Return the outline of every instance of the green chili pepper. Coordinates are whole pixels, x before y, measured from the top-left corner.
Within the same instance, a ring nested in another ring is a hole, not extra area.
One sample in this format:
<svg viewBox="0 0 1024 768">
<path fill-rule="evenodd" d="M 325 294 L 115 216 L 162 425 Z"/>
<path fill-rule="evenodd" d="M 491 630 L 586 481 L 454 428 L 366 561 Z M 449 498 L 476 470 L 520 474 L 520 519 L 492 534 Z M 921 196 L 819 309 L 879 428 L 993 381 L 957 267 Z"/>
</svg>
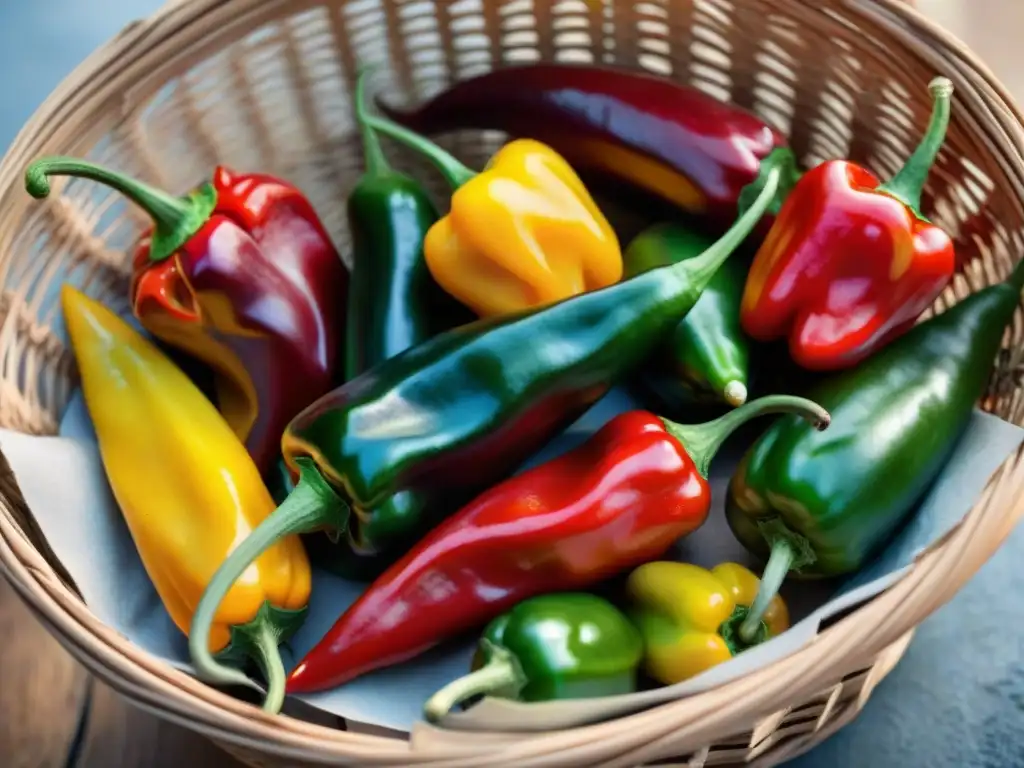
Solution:
<svg viewBox="0 0 1024 768">
<path fill-rule="evenodd" d="M 978 399 L 984 394 L 1005 329 L 1018 306 L 1024 279 L 1024 265 L 1021 261 L 1006 282 L 979 291 L 943 313 L 920 324 L 854 368 L 819 381 L 807 395 L 831 413 L 831 426 L 825 433 L 806 428 L 800 418 L 781 417 L 752 445 L 732 477 L 726 503 L 727 521 L 741 544 L 767 560 L 759 596 L 741 631 L 749 633 L 789 572 L 806 578 L 852 574 L 878 553 L 923 497 L 944 466 L 968 424 Z"/>
<path fill-rule="evenodd" d="M 473 660 L 471 673 L 454 681 L 433 695 L 423 708 L 426 719 L 432 722 L 440 720 L 456 705 L 473 696 L 484 694 L 527 702 L 600 697 L 635 692 L 637 685 L 637 674 L 643 655 L 643 640 L 635 626 L 611 603 L 592 594 L 571 592 L 540 595 L 526 600 L 490 622 L 484 632 Z"/>
<path fill-rule="evenodd" d="M 437 285 L 427 267 L 423 253 L 423 242 L 428 230 L 440 216 L 424 188 L 414 179 L 393 169 L 384 155 L 377 133 L 367 122 L 364 92 L 368 69 L 358 75 L 354 96 L 355 114 L 363 144 L 365 171 L 348 196 L 347 213 L 353 248 L 353 264 L 349 286 L 346 352 L 344 379 L 351 380 L 384 361 L 447 330 L 474 321 L 476 317 Z M 314 563 L 342 577 L 363 581 L 375 579 L 389 563 L 372 553 L 352 552 L 350 557 L 337 559 L 335 542 L 319 533 L 306 537 L 307 550 Z M 275 500 L 280 504 L 294 488 L 289 470 L 281 462 L 270 482 Z"/>
<path fill-rule="evenodd" d="M 737 258 L 728 261 L 718 270 L 694 307 L 677 325 L 660 353 L 655 353 L 650 391 L 659 395 L 665 390 L 671 400 L 672 390 L 678 389 L 681 397 L 699 402 L 711 400 L 737 406 L 746 402 L 748 391 L 749 346 L 740 324 L 740 307 L 746 275 L 743 262 Z M 710 237 L 675 224 L 660 224 L 646 230 L 632 241 L 624 253 L 624 278 L 630 278 L 655 268 L 697 257 L 714 243 Z"/>
<path fill-rule="evenodd" d="M 368 70 L 358 76 L 355 92 L 355 112 L 363 143 L 366 170 L 349 195 L 347 210 L 353 245 L 353 265 L 349 291 L 345 379 L 350 380 L 388 359 L 446 330 L 476 320 L 475 316 L 440 288 L 429 273 L 423 254 L 423 243 L 427 232 L 440 216 L 425 189 L 414 179 L 393 169 L 385 158 L 376 132 L 367 122 L 364 88 Z"/>
</svg>

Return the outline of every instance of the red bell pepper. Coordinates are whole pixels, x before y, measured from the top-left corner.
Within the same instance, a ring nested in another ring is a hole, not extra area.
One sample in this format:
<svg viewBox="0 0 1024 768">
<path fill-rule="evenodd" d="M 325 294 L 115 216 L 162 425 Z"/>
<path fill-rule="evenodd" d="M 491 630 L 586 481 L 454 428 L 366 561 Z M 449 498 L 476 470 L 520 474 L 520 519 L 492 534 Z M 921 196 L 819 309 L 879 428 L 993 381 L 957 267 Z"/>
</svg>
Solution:
<svg viewBox="0 0 1024 768">
<path fill-rule="evenodd" d="M 458 82 L 417 108 L 403 110 L 378 102 L 378 107 L 392 119 L 420 133 L 440 133 L 467 128 L 492 129 L 543 141 L 568 160 L 576 169 L 623 180 L 722 227 L 728 227 L 738 215 L 737 203 L 744 188 L 759 179 L 761 161 L 786 141 L 779 132 L 751 112 L 720 101 L 695 88 L 644 73 L 601 66 L 544 63 L 501 68 Z M 775 201 L 769 209 L 768 220 L 779 210 Z M 786 178 L 781 186 L 787 190 L 793 180 Z"/>
<path fill-rule="evenodd" d="M 924 217 L 920 210 L 921 190 L 946 134 L 953 86 L 946 78 L 937 78 L 930 86 L 934 102 L 931 120 L 924 138 L 901 171 L 885 184 L 865 168 L 844 160 L 827 161 L 807 172 L 792 188 L 766 238 L 756 254 L 745 285 L 740 317 L 743 330 L 754 339 L 766 341 L 788 338 L 790 353 L 796 364 L 810 370 L 836 370 L 851 367 L 909 329 L 938 296 L 953 275 L 956 264 L 953 241 L 947 233 Z"/>
<path fill-rule="evenodd" d="M 48 175 L 69 175 L 92 179 L 120 191 L 150 215 L 155 225 L 135 250 L 130 291 L 131 306 L 139 322 L 157 338 L 198 358 L 216 372 L 217 405 L 264 474 L 279 455 L 282 432 L 294 415 L 333 387 L 341 358 L 348 273 L 310 202 L 294 186 L 266 174 L 236 174 L 224 167 L 216 167 L 211 180 L 185 197 L 176 197 L 122 175 L 74 158 L 54 157 L 36 161 L 26 173 L 26 189 L 37 198 L 49 194 Z"/>
<path fill-rule="evenodd" d="M 336 686 L 368 672 L 406 660 L 449 638 L 485 623 L 532 595 L 585 588 L 633 566 L 661 557 L 676 540 L 701 526 L 709 513 L 708 465 L 719 446 L 735 429 L 758 415 L 795 411 L 824 430 L 830 415 L 808 399 L 772 395 L 746 404 L 709 423 L 683 426 L 641 410 L 617 415 L 580 446 L 494 486 L 436 528 L 379 577 L 293 670 L 286 685 L 289 692 L 310 692 Z"/>
</svg>

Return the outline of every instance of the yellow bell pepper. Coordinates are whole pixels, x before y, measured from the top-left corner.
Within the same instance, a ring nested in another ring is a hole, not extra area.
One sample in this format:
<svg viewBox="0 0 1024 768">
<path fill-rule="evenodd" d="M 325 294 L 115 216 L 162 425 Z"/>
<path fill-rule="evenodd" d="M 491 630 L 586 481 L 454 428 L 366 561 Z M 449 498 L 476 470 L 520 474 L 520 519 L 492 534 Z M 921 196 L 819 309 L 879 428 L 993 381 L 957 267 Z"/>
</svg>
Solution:
<svg viewBox="0 0 1024 768">
<path fill-rule="evenodd" d="M 518 139 L 507 144 L 491 158 L 484 170 L 477 174 L 431 141 L 389 120 L 374 115 L 366 120 L 372 127 L 418 151 L 435 164 L 453 188 L 450 211 L 432 226 L 424 239 L 424 257 L 430 273 L 441 288 L 482 317 L 500 316 L 549 304 L 617 283 L 623 276 L 622 252 L 616 233 L 572 167 L 563 157 L 546 145 L 531 139 Z"/>
<path fill-rule="evenodd" d="M 710 570 L 687 563 L 660 561 L 639 566 L 627 579 L 627 591 L 633 604 L 630 615 L 644 639 L 645 667 L 648 675 L 664 684 L 672 684 L 686 680 L 730 659 L 743 650 L 780 634 L 789 627 L 788 608 L 777 594 L 761 616 L 759 628 L 749 644 L 740 639 L 740 628 L 757 596 L 760 580 L 751 571 L 736 563 L 723 563 Z"/>
<path fill-rule="evenodd" d="M 62 288 L 62 307 L 80 373 L 85 402 L 93 422 L 106 475 L 150 579 L 177 627 L 188 636 L 200 596 L 223 561 L 276 506 L 247 450 L 215 407 L 180 369 L 154 345 L 106 307 L 68 285 Z M 268 684 L 268 709 L 278 709 L 284 694 L 284 672 L 278 646 L 303 620 L 311 589 L 311 568 L 298 536 L 290 536 L 266 550 L 235 583 L 217 610 L 204 649 L 208 669 L 196 669 L 213 681 L 254 686 L 241 671 L 223 666 L 210 655 L 237 662 L 250 656 L 261 666 Z"/>
</svg>

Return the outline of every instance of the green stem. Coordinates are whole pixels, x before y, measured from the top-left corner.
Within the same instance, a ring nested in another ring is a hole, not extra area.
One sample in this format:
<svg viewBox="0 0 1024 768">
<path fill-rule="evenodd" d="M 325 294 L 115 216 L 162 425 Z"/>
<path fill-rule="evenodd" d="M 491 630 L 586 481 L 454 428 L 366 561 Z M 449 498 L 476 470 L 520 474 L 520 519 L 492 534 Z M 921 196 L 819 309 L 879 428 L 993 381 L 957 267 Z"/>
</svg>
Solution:
<svg viewBox="0 0 1024 768">
<path fill-rule="evenodd" d="M 909 207 L 918 218 L 923 218 L 919 210 L 922 190 L 931 168 L 945 139 L 950 117 L 951 99 L 954 89 L 952 82 L 945 77 L 937 77 L 928 85 L 933 99 L 933 109 L 930 121 L 924 136 L 916 149 L 900 171 L 878 189 L 899 200 Z"/>
<path fill-rule="evenodd" d="M 217 194 L 212 184 L 205 184 L 185 197 L 177 197 L 139 181 L 87 161 L 71 157 L 55 156 L 37 160 L 28 167 L 25 174 L 25 188 L 32 197 L 42 199 L 50 194 L 49 176 L 64 175 L 88 179 L 107 185 L 124 195 L 146 212 L 153 219 L 154 227 L 150 247 L 150 259 L 156 261 L 166 259 L 185 244 L 207 221 L 216 206 Z"/>
<path fill-rule="evenodd" d="M 267 685 L 263 709 L 268 712 L 275 713 L 279 712 L 284 702 L 286 674 L 281 657 L 279 647 L 280 637 L 274 626 L 269 622 L 262 622 L 258 634 L 253 639 L 253 646 L 256 658 L 263 672 Z"/>
<path fill-rule="evenodd" d="M 754 602 L 739 628 L 739 637 L 744 643 L 753 644 L 765 613 L 781 587 L 796 558 L 797 554 L 790 542 L 784 538 L 778 538 L 772 543 L 770 556 L 762 575 L 757 595 Z"/>
<path fill-rule="evenodd" d="M 762 163 L 764 183 L 755 199 L 723 236 L 699 256 L 678 263 L 677 268 L 685 270 L 697 285 L 706 285 L 725 261 L 743 242 L 753 230 L 774 199 L 787 163 L 791 162 L 792 154 L 779 152 L 768 156 Z"/>
<path fill-rule="evenodd" d="M 234 684 L 259 689 L 243 672 L 217 662 L 209 650 L 209 637 L 219 606 L 236 581 L 259 556 L 274 544 L 287 536 L 310 532 L 325 526 L 343 529 L 347 524 L 349 510 L 343 501 L 322 478 L 311 460 L 305 458 L 297 460 L 301 477 L 294 489 L 280 506 L 253 530 L 221 564 L 204 590 L 193 616 L 189 636 L 189 650 L 192 663 L 201 678 L 211 683 Z"/>
<path fill-rule="evenodd" d="M 784 413 L 795 413 L 813 424 L 819 431 L 828 428 L 830 421 L 830 414 L 818 404 L 805 398 L 786 395 L 774 395 L 756 399 L 732 410 L 712 421 L 693 425 L 681 425 L 664 418 L 661 419 L 667 432 L 675 437 L 684 447 L 702 476 L 707 478 L 710 464 L 715 454 L 730 435 L 747 422 L 762 415 Z"/>
<path fill-rule="evenodd" d="M 412 131 L 392 121 L 376 116 L 366 115 L 366 123 L 380 133 L 389 136 L 423 155 L 434 164 L 454 191 L 462 186 L 478 174 L 463 164 L 435 143 Z"/>
<path fill-rule="evenodd" d="M 518 689 L 524 684 L 523 676 L 518 664 L 509 651 L 493 646 L 494 653 L 483 667 L 453 681 L 435 693 L 424 705 L 424 715 L 428 722 L 436 723 L 449 713 L 457 704 L 476 695 L 502 690 Z"/>
<path fill-rule="evenodd" d="M 763 619 L 757 623 L 757 629 L 752 639 L 745 641 L 739 636 L 740 628 L 750 612 L 750 608 L 746 606 L 736 606 L 729 618 L 720 625 L 718 631 L 733 657 L 755 645 L 761 644 L 770 638 L 770 633 Z"/>
<path fill-rule="evenodd" d="M 355 115 L 362 139 L 364 154 L 364 161 L 367 174 L 371 176 L 383 176 L 391 173 L 391 168 L 383 152 L 377 133 L 368 123 L 369 116 L 366 105 L 365 96 L 365 83 L 371 74 L 370 69 L 363 69 L 359 74 L 356 81 L 354 97 L 355 105 Z"/>
</svg>

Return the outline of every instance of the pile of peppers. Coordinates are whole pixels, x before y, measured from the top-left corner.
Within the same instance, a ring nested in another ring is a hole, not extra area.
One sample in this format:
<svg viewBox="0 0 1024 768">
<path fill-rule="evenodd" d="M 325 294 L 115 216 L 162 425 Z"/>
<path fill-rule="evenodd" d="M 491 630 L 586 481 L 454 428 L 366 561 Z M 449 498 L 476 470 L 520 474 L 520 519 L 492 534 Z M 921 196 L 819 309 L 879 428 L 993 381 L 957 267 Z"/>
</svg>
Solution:
<svg viewBox="0 0 1024 768">
<path fill-rule="evenodd" d="M 953 84 L 941 76 L 932 82 L 933 115 L 904 167 L 887 181 L 844 157 L 801 169 L 782 134 L 753 114 L 657 76 L 595 66 L 541 64 L 505 68 L 454 84 L 425 103 L 403 111 L 365 93 L 369 72 L 361 73 L 352 99 L 366 164 L 347 197 L 351 258 L 344 260 L 311 201 L 284 178 L 220 167 L 181 197 L 77 158 L 44 156 L 26 170 L 26 191 L 45 199 L 53 175 L 88 178 L 123 195 L 153 220 L 131 257 L 130 318 L 119 317 L 69 284 L 61 302 L 108 479 L 145 565 L 203 680 L 265 689 L 264 709 L 278 712 L 286 694 L 321 691 L 407 660 L 471 631 L 481 633 L 471 668 L 424 703 L 424 718 L 436 722 L 482 694 L 530 702 L 615 695 L 682 682 L 786 631 L 791 617 L 779 589 L 790 580 L 852 575 L 882 550 L 942 469 L 980 396 L 1024 286 L 1024 268 L 927 321 L 919 320 L 955 274 L 954 240 L 921 209 L 921 194 L 950 124 Z M 728 484 L 727 525 L 764 571 L 726 561 L 708 569 L 672 559 L 672 546 L 704 525 L 711 512 L 709 465 L 726 438 L 761 425 Z M 278 648 L 304 622 L 317 566 L 365 583 L 365 592 L 293 668 L 286 671 Z M 618 385 L 632 389 L 645 407 L 618 414 L 575 448 L 522 471 L 526 463 Z M 597 191 L 608 179 L 631 200 L 653 196 L 672 211 L 626 241 Z M 511 138 L 484 166 L 471 169 L 430 137 L 466 128 L 503 130 Z M 448 200 L 438 207 L 419 178 L 397 171 L 382 149 L 381 135 L 420 157 L 448 184 Z M 216 386 L 207 393 L 172 360 L 181 354 L 211 371 Z"/>
</svg>

